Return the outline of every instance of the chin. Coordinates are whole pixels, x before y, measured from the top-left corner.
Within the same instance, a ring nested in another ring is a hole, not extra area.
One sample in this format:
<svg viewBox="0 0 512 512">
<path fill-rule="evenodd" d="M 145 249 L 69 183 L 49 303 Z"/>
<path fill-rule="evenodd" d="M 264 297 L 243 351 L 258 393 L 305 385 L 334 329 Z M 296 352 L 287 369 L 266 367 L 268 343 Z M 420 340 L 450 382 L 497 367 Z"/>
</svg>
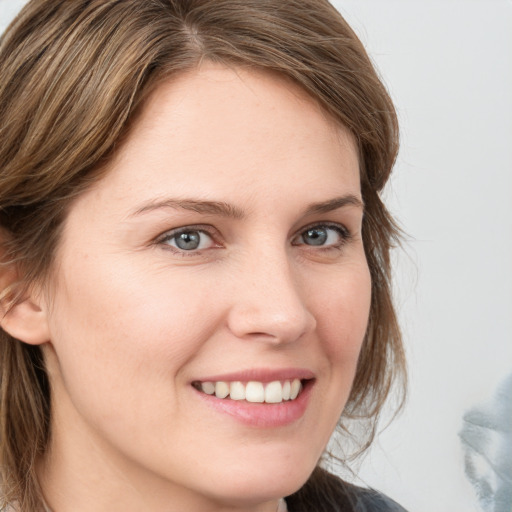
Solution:
<svg viewBox="0 0 512 512">
<path fill-rule="evenodd" d="M 211 480 L 212 488 L 217 500 L 232 503 L 239 506 L 243 504 L 258 503 L 278 499 L 292 494 L 301 488 L 309 478 L 316 465 L 307 465 L 283 459 L 282 461 L 259 465 L 255 467 L 249 467 L 242 464 L 229 470 L 223 475 L 216 473 Z"/>
</svg>

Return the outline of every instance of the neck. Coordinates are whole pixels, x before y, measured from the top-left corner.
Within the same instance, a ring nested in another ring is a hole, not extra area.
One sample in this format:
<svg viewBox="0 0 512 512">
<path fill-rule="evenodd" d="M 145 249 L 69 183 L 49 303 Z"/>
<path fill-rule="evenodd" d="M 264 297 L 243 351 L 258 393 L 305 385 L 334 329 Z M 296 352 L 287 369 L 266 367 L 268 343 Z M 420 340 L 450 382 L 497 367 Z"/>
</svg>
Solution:
<svg viewBox="0 0 512 512">
<path fill-rule="evenodd" d="M 285 501 L 275 499 L 254 503 L 243 503 L 239 500 L 220 500 L 171 485 L 156 485 L 148 479 L 133 477 L 129 475 L 122 481 L 109 478 L 108 473 L 102 472 L 103 476 L 96 474 L 91 478 L 87 475 L 80 475 L 80 471 L 69 471 L 66 466 L 58 467 L 55 460 L 48 459 L 41 464 L 41 487 L 46 500 L 45 507 L 46 512 L 110 512 L 138 512 L 145 510 L 168 512 L 224 512 L 287 512 Z M 120 474 L 110 473 L 119 479 Z"/>
<path fill-rule="evenodd" d="M 56 512 L 138 512 L 145 510 L 168 512 L 271 512 L 279 511 L 279 496 L 272 496 L 272 491 L 255 492 L 249 487 L 244 491 L 237 488 L 232 489 L 231 495 L 221 496 L 198 491 L 204 488 L 217 490 L 215 485 L 205 486 L 197 474 L 197 486 L 193 486 L 194 480 L 182 482 L 166 477 L 166 467 L 157 472 L 134 461 L 115 448 L 115 444 L 97 432 L 93 426 L 85 422 L 80 414 L 76 411 L 65 393 L 61 393 L 57 402 L 59 406 L 53 409 L 50 446 L 38 465 L 38 476 L 49 511 Z M 179 471 L 173 474 L 179 476 Z"/>
<path fill-rule="evenodd" d="M 71 452 L 64 446 L 58 446 L 53 442 L 44 459 L 40 462 L 38 474 L 43 494 L 46 500 L 46 512 L 128 512 L 138 512 L 145 510 L 168 512 L 237 512 L 287 512 L 284 500 L 274 499 L 245 503 L 238 499 L 220 499 L 203 495 L 170 483 L 149 472 L 130 470 L 129 466 L 121 463 L 115 456 L 107 457 L 93 442 L 86 453 Z"/>
</svg>

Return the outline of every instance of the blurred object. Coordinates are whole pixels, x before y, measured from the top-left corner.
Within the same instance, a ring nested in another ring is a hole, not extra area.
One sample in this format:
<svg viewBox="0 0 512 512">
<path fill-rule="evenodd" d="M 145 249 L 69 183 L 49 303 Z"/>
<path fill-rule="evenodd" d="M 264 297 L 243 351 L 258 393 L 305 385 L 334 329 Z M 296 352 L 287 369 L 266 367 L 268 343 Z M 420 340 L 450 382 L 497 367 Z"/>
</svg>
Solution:
<svg viewBox="0 0 512 512">
<path fill-rule="evenodd" d="M 491 402 L 474 408 L 467 412 L 463 418 L 463 428 L 459 434 L 465 454 L 465 474 L 474 487 L 481 505 L 485 512 L 512 512 L 512 373 L 499 388 Z"/>
</svg>

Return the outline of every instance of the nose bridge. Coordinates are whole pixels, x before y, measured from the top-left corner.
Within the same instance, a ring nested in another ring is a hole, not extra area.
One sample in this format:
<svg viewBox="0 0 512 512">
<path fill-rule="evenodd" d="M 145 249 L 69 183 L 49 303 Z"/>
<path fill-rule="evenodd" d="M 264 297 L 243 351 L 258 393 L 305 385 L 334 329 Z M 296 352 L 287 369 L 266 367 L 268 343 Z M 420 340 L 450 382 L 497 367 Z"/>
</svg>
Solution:
<svg viewBox="0 0 512 512">
<path fill-rule="evenodd" d="M 285 343 L 294 341 L 300 338 L 309 331 L 313 330 L 316 324 L 314 316 L 308 309 L 297 272 L 292 263 L 285 247 L 273 247 L 267 246 L 262 250 L 251 253 L 239 268 L 236 291 L 233 296 L 232 305 L 229 317 L 229 325 L 232 332 L 241 338 L 258 337 L 278 343 Z"/>
</svg>

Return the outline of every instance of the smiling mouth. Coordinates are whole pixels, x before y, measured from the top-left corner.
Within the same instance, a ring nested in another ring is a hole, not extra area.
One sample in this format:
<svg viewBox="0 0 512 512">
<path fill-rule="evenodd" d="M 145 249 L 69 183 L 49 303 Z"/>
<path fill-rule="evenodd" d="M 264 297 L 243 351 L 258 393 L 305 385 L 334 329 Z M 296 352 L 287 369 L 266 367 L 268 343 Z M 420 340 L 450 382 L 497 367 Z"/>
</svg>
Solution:
<svg viewBox="0 0 512 512">
<path fill-rule="evenodd" d="M 208 382 L 202 382 L 196 381 L 191 384 L 197 390 L 208 395 L 214 395 L 216 398 L 239 401 L 245 401 L 251 403 L 262 403 L 275 404 L 293 401 L 300 395 L 304 387 L 311 379 L 293 379 L 289 380 L 267 382 L 253 381 L 244 382 L 238 381 L 228 382 L 224 381 Z"/>
</svg>

